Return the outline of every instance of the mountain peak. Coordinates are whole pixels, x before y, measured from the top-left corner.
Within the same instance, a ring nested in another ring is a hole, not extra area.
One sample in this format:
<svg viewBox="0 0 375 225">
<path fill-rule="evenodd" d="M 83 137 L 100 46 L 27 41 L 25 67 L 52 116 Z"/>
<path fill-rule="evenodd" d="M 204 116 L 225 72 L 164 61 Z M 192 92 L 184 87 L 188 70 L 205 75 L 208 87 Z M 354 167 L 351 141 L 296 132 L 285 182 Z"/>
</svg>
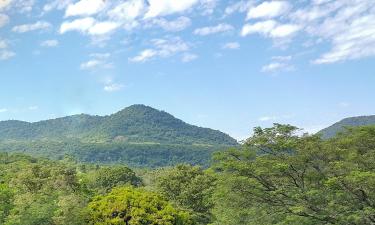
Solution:
<svg viewBox="0 0 375 225">
<path fill-rule="evenodd" d="M 344 131 L 344 127 L 353 127 L 360 126 L 375 125 L 375 115 L 372 115 L 368 116 L 363 116 L 351 117 L 343 119 L 340 121 L 320 131 L 319 134 L 321 134 L 324 139 L 330 138 L 334 137 L 337 133 Z"/>
<path fill-rule="evenodd" d="M 12 122 L 4 123 L 0 123 L 0 140 L 37 139 L 64 139 L 68 138 L 81 139 L 88 141 L 94 140 L 104 142 L 122 140 L 133 143 L 148 143 L 197 145 L 236 145 L 237 141 L 226 134 L 219 131 L 195 126 L 188 124 L 166 112 L 158 110 L 146 105 L 136 104 L 125 108 L 118 112 L 108 116 L 92 116 L 85 114 L 76 115 L 59 118 L 51 120 L 47 120 L 34 123 L 18 123 Z"/>
</svg>

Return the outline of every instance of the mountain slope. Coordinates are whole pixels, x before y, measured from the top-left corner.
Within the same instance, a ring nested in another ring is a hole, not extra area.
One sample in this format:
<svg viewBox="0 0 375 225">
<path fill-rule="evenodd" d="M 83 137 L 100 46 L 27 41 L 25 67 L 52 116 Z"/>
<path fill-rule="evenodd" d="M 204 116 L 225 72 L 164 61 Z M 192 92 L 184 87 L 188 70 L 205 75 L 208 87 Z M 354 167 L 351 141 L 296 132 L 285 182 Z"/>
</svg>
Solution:
<svg viewBox="0 0 375 225">
<path fill-rule="evenodd" d="M 371 116 L 366 116 L 352 117 L 344 119 L 336 123 L 331 126 L 324 129 L 319 132 L 322 136 L 322 138 L 326 139 L 334 137 L 336 134 L 344 130 L 344 127 L 362 126 L 371 125 L 375 125 L 375 115 Z"/>
<path fill-rule="evenodd" d="M 87 142 L 116 142 L 139 143 L 172 144 L 197 145 L 236 145 L 237 141 L 228 135 L 216 130 L 194 126 L 186 123 L 165 112 L 157 110 L 147 106 L 141 105 L 134 105 L 108 116 L 92 116 L 83 114 L 32 123 L 17 121 L 6 121 L 0 122 L 0 140 L 53 140 L 78 139 Z"/>
</svg>

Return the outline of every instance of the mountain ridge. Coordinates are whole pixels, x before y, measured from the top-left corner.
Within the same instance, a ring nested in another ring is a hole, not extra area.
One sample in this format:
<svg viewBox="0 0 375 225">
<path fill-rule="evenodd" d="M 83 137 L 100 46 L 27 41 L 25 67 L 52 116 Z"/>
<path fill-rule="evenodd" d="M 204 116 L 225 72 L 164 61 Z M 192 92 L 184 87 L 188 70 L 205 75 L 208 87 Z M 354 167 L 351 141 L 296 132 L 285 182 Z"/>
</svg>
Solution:
<svg viewBox="0 0 375 225">
<path fill-rule="evenodd" d="M 228 135 L 220 131 L 188 124 L 183 121 L 164 111 L 158 110 L 146 105 L 138 104 L 132 105 L 112 114 L 103 116 L 85 114 L 81 114 L 34 122 L 30 122 L 15 120 L 0 121 L 0 140 L 18 140 L 63 139 L 68 138 L 86 140 L 84 141 L 105 142 L 118 141 L 137 142 L 141 143 L 148 142 L 168 144 L 197 144 L 220 145 L 236 145 L 237 141 Z"/>
<path fill-rule="evenodd" d="M 344 131 L 345 127 L 351 127 L 362 126 L 375 125 L 375 115 L 368 115 L 364 116 L 357 116 L 345 118 L 337 122 L 326 128 L 325 128 L 318 132 L 324 139 L 328 139 L 333 137 L 337 134 L 343 131 Z"/>
</svg>

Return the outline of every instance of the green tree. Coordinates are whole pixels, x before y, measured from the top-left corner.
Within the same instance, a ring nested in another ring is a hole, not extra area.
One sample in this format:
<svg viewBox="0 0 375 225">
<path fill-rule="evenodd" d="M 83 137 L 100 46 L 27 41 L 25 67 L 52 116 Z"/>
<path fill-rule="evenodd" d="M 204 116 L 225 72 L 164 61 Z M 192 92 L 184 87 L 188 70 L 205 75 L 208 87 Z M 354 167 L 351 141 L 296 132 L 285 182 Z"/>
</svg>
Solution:
<svg viewBox="0 0 375 225">
<path fill-rule="evenodd" d="M 204 171 L 199 166 L 179 165 L 178 166 L 167 169 L 160 170 L 156 178 L 156 188 L 162 195 L 167 197 L 171 201 L 175 203 L 179 207 L 186 210 L 189 210 L 193 216 L 195 221 L 199 223 L 206 224 L 210 221 L 211 217 L 210 211 L 213 205 L 212 199 L 211 199 L 213 191 L 215 187 L 215 180 L 214 176 Z"/>
<path fill-rule="evenodd" d="M 218 163 L 216 168 L 220 171 L 222 178 L 216 196 L 217 205 L 214 211 L 218 221 L 222 221 L 226 218 L 232 218 L 223 224 L 239 224 L 239 219 L 244 219 L 239 214 L 244 213 L 246 220 L 240 224 L 362 224 L 375 224 L 375 127 L 365 127 L 352 129 L 332 140 L 324 141 L 318 136 L 311 136 L 305 135 L 301 137 L 296 135 L 298 129 L 292 126 L 276 124 L 274 127 L 265 129 L 255 128 L 253 137 L 249 138 L 241 149 L 232 149 L 215 156 Z M 220 214 L 226 206 L 233 216 L 226 213 Z M 236 193 L 224 197 L 225 192 Z"/>
<path fill-rule="evenodd" d="M 13 206 L 12 201 L 13 203 L 13 193 L 12 191 L 8 186 L 4 184 L 0 184 L 0 224 L 3 224 L 5 220 L 9 214 Z"/>
<path fill-rule="evenodd" d="M 103 189 L 107 191 L 111 189 L 116 186 L 120 186 L 122 185 L 129 184 L 134 186 L 138 186 L 142 183 L 140 178 L 136 176 L 135 172 L 128 168 L 129 167 L 121 166 L 115 166 L 111 167 L 103 167 L 96 171 L 96 180 L 95 182 L 98 187 Z"/>
<path fill-rule="evenodd" d="M 109 194 L 102 196 L 97 196 L 88 206 L 90 214 L 89 224 L 96 225 L 145 225 L 149 224 L 162 225 L 183 225 L 192 224 L 188 214 L 182 211 L 174 209 L 170 204 L 157 194 L 129 187 L 119 187 L 113 189 Z"/>
</svg>

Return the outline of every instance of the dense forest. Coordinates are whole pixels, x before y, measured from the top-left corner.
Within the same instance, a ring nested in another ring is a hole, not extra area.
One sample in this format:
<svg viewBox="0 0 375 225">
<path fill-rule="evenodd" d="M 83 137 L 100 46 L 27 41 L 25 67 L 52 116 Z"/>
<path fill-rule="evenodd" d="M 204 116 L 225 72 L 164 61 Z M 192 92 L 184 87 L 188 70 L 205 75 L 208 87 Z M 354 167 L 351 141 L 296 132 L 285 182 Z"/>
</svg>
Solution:
<svg viewBox="0 0 375 225">
<path fill-rule="evenodd" d="M 73 139 L 91 143 L 118 142 L 144 144 L 144 143 L 173 144 L 198 145 L 236 145 L 237 141 L 228 135 L 216 130 L 194 126 L 186 123 L 165 112 L 143 105 L 132 105 L 118 112 L 108 116 L 92 116 L 83 114 L 48 120 L 32 123 L 20 121 L 6 121 L 0 122 L 0 141 L 39 140 L 60 140 Z"/>
<path fill-rule="evenodd" d="M 68 156 L 55 160 L 33 157 L 15 153 L 1 153 L 0 158 L 0 224 L 9 225 L 78 225 L 82 224 L 103 225 L 143 225 L 147 224 L 170 225 L 210 224 L 215 225 L 239 225 L 297 224 L 305 225 L 328 224 L 347 225 L 351 224 L 370 225 L 375 223 L 375 126 L 369 126 L 350 128 L 330 139 L 325 139 L 318 135 L 300 135 L 298 128 L 288 125 L 275 124 L 272 128 L 254 128 L 254 134 L 240 145 L 214 153 L 211 166 L 207 168 L 185 164 L 155 169 L 132 169 L 123 165 L 98 165 L 94 163 L 85 163 Z"/>
<path fill-rule="evenodd" d="M 52 159 L 60 159 L 68 155 L 74 157 L 81 162 L 108 164 L 116 164 L 120 163 L 135 167 L 159 167 L 176 165 L 180 163 L 186 163 L 208 167 L 211 160 L 212 153 L 229 147 L 238 145 L 237 141 L 228 135 L 216 130 L 194 126 L 186 123 L 165 112 L 143 105 L 134 105 L 108 116 L 102 116 L 78 115 L 31 123 L 19 121 L 6 121 L 0 122 L 0 152 L 24 153 L 38 157 L 46 157 Z"/>
</svg>

